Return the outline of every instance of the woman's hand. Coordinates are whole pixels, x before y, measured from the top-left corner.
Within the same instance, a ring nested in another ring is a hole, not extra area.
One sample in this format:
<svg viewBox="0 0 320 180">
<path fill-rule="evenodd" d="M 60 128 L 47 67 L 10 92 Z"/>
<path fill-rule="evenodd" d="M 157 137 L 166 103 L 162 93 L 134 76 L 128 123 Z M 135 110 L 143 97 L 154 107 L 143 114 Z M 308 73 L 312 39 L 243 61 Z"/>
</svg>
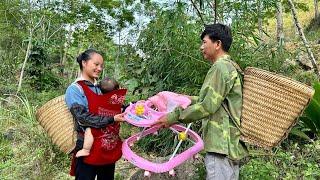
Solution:
<svg viewBox="0 0 320 180">
<path fill-rule="evenodd" d="M 122 122 L 125 121 L 124 114 L 126 113 L 120 113 L 122 114 L 118 114 L 114 116 L 114 121 L 118 122 Z"/>
</svg>

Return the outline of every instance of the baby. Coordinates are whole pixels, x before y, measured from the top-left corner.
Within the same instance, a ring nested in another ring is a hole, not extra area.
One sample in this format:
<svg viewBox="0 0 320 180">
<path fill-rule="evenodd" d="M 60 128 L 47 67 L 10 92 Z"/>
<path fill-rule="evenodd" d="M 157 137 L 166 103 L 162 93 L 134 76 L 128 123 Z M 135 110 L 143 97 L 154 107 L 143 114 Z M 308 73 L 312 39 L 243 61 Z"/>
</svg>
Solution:
<svg viewBox="0 0 320 180">
<path fill-rule="evenodd" d="M 94 138 L 91 132 L 91 128 L 87 127 L 85 128 L 84 139 L 83 148 L 76 153 L 76 157 L 87 156 L 90 154 L 90 151 L 93 144 Z M 119 85 L 117 81 L 111 78 L 110 78 L 107 77 L 100 81 L 98 85 L 100 89 L 103 94 L 119 89 Z"/>
</svg>

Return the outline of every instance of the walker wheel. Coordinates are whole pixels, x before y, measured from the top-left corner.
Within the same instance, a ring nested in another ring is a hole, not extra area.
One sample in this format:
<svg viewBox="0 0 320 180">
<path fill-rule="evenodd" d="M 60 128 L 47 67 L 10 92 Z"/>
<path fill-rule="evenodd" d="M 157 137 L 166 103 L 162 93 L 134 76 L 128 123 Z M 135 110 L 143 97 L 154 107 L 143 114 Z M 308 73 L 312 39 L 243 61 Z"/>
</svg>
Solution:
<svg viewBox="0 0 320 180">
<path fill-rule="evenodd" d="M 171 176 L 175 176 L 175 172 L 173 168 L 172 170 L 169 171 L 169 175 Z"/>
<path fill-rule="evenodd" d="M 196 154 L 196 156 L 195 154 L 193 158 L 195 159 L 199 159 L 199 154 Z"/>
<path fill-rule="evenodd" d="M 145 177 L 150 177 L 151 175 L 152 174 L 148 171 L 145 171 L 144 174 Z"/>
</svg>

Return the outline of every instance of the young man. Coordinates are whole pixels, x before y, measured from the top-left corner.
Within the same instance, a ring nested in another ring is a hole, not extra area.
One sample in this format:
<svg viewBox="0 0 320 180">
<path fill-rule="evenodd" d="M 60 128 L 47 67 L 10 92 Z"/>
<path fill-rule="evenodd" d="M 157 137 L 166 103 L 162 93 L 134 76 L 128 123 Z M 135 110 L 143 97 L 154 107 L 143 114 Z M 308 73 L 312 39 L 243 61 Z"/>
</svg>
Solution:
<svg viewBox="0 0 320 180">
<path fill-rule="evenodd" d="M 205 25 L 205 29 L 201 35 L 202 43 L 200 48 L 204 58 L 213 63 L 207 74 L 199 94 L 199 96 L 190 97 L 192 101 L 191 105 L 185 109 L 177 108 L 172 112 L 158 120 L 159 123 L 167 126 L 178 122 L 189 123 L 195 121 L 202 120 L 203 132 L 203 138 L 205 145 L 206 156 L 205 157 L 205 164 L 207 172 L 207 180 L 221 180 L 238 179 L 239 175 L 239 160 L 247 155 L 247 151 L 245 145 L 239 141 L 240 136 L 240 132 L 235 125 L 233 120 L 229 116 L 227 112 L 221 104 L 225 104 L 236 123 L 240 126 L 240 120 L 242 101 L 242 89 L 238 72 L 231 62 L 231 58 L 228 54 L 232 41 L 231 29 L 227 26 L 220 24 Z"/>
</svg>

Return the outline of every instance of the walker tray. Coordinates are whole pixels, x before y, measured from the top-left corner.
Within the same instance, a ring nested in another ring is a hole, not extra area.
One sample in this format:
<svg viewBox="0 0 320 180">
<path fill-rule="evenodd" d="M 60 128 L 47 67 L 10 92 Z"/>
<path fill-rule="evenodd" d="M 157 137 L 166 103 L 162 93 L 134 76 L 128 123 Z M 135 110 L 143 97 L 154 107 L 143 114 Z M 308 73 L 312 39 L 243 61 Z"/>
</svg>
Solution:
<svg viewBox="0 0 320 180">
<path fill-rule="evenodd" d="M 152 109 L 152 105 L 151 101 L 147 101 L 139 101 L 133 104 L 130 104 L 129 107 L 126 108 L 124 117 L 128 123 L 129 123 L 135 126 L 142 127 L 149 127 L 155 123 L 156 121 L 157 120 L 164 115 L 168 113 L 166 112 L 160 112 L 153 108 Z M 140 108 L 140 113 L 137 113 L 137 110 L 138 112 Z"/>
</svg>

